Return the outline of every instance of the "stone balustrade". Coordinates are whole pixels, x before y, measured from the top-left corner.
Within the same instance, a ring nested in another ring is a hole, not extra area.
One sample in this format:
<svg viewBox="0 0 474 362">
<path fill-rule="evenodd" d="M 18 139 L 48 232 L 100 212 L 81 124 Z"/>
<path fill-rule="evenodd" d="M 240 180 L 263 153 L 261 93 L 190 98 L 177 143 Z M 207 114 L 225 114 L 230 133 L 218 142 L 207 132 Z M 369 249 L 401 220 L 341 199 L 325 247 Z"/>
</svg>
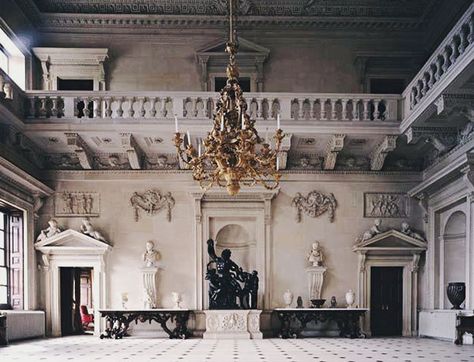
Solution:
<svg viewBox="0 0 474 362">
<path fill-rule="evenodd" d="M 55 118 L 80 119 L 141 119 L 145 120 L 160 119 L 172 119 L 175 115 L 180 119 L 211 119 L 219 94 L 212 92 L 87 92 L 63 91 L 52 92 L 40 91 L 30 91 L 26 93 L 25 106 L 25 117 L 34 119 Z M 285 120 L 347 121 L 401 121 L 401 116 L 399 111 L 402 98 L 398 95 L 350 94 L 307 94 L 285 93 L 246 93 L 245 97 L 249 114 L 253 119 L 262 120 L 276 119 L 278 112 Z"/>
<path fill-rule="evenodd" d="M 403 93 L 404 103 L 405 117 L 409 115 L 422 101 L 427 94 L 447 77 L 455 69 L 457 64 L 470 53 L 472 52 L 474 40 L 474 3 L 473 3 L 434 52 L 425 64 L 409 84 Z"/>
</svg>

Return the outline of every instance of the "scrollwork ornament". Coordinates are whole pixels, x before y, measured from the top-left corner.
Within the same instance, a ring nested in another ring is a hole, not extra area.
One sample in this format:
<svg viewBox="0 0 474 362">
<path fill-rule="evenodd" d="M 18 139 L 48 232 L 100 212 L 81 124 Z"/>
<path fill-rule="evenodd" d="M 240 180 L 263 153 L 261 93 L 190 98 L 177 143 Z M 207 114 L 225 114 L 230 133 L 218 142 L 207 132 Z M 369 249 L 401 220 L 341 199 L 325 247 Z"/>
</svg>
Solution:
<svg viewBox="0 0 474 362">
<path fill-rule="evenodd" d="M 327 212 L 330 222 L 334 221 L 335 214 L 335 210 L 337 206 L 337 202 L 333 194 L 331 193 L 328 195 L 315 190 L 312 191 L 305 197 L 299 193 L 296 194 L 292 201 L 292 206 L 297 208 L 297 214 L 296 218 L 298 223 L 302 221 L 302 212 L 309 216 L 314 218 L 319 216 Z"/>
<path fill-rule="evenodd" d="M 140 215 L 140 209 L 147 213 L 147 214 L 151 216 L 159 212 L 166 207 L 167 213 L 167 219 L 170 223 L 171 219 L 171 211 L 175 204 L 175 200 L 169 192 L 163 195 L 157 190 L 148 190 L 141 194 L 136 191 L 132 196 L 130 200 L 131 204 L 135 211 L 135 221 L 138 222 Z"/>
</svg>

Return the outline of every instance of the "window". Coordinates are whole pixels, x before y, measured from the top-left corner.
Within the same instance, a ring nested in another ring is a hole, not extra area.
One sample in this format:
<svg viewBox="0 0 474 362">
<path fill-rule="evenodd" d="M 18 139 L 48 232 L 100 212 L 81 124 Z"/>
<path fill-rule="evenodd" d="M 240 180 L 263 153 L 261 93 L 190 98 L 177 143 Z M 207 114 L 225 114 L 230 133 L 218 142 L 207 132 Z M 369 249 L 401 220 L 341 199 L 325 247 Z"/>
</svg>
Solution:
<svg viewBox="0 0 474 362">
<path fill-rule="evenodd" d="M 0 21 L 0 69 L 10 77 L 10 79 L 14 81 L 16 85 L 25 91 L 26 81 L 26 68 L 25 57 L 17 44 L 22 46 L 20 42 L 11 31 L 9 31 L 4 27 L 1 18 Z"/>
<path fill-rule="evenodd" d="M 400 94 L 404 91 L 406 84 L 404 79 L 387 78 L 389 79 L 379 78 L 371 78 L 370 81 L 370 93 L 375 94 Z"/>
<path fill-rule="evenodd" d="M 251 82 L 249 77 L 242 77 L 240 78 L 239 79 L 239 84 L 243 92 L 247 92 L 246 93 L 251 91 Z M 215 77 L 214 82 L 214 90 L 218 92 L 224 88 L 227 82 L 227 78 L 225 77 Z"/>
<path fill-rule="evenodd" d="M 63 79 L 58 77 L 57 80 L 57 90 L 77 90 L 92 91 L 93 89 L 93 79 Z"/>
<path fill-rule="evenodd" d="M 0 309 L 23 309 L 23 214 L 18 210 L 11 208 L 1 208 L 0 211 Z"/>
</svg>

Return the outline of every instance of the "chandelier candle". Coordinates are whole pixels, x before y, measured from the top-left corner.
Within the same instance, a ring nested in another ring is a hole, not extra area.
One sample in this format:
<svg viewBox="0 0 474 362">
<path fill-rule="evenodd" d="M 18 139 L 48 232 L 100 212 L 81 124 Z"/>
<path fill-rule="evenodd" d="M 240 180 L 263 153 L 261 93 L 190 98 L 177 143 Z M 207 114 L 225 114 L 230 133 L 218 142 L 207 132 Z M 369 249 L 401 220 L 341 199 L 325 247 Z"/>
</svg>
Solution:
<svg viewBox="0 0 474 362">
<path fill-rule="evenodd" d="M 176 115 L 174 116 L 175 124 L 175 133 L 178 133 L 179 132 L 178 125 L 178 119 Z"/>
<path fill-rule="evenodd" d="M 236 63 L 236 56 L 238 48 L 238 42 L 236 32 L 234 28 L 236 22 L 235 0 L 229 0 L 229 40 L 226 45 L 225 51 L 229 54 L 229 61 L 226 69 L 227 79 L 226 86 L 222 89 L 214 112 L 212 128 L 203 142 L 203 147 L 200 143 L 197 150 L 191 145 L 189 131 L 187 135 L 189 144 L 184 145 L 184 140 L 178 130 L 176 117 L 175 126 L 176 131 L 174 141 L 179 157 L 191 169 L 194 180 L 198 181 L 202 189 L 206 190 L 215 185 L 226 188 L 229 195 L 237 195 L 242 185 L 249 186 L 260 184 L 269 189 L 274 189 L 278 187 L 281 175 L 278 171 L 280 166 L 278 155 L 284 135 L 280 127 L 280 116 L 277 114 L 277 129 L 273 137 L 274 143 L 274 150 L 270 146 L 271 142 L 267 130 L 265 139 L 260 137 L 255 127 L 255 120 L 250 119 L 246 112 L 247 105 L 238 81 L 239 73 Z"/>
</svg>

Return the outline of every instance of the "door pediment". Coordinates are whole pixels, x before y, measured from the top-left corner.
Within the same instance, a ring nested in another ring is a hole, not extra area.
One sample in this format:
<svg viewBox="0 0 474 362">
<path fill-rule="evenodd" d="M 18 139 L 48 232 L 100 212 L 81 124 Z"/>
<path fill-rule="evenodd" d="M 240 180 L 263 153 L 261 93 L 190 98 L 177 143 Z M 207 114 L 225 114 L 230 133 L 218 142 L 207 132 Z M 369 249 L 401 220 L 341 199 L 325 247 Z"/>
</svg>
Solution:
<svg viewBox="0 0 474 362">
<path fill-rule="evenodd" d="M 370 239 L 358 243 L 353 247 L 353 251 L 363 253 L 374 251 L 385 251 L 393 253 L 401 252 L 406 253 L 406 252 L 413 253 L 421 253 L 427 249 L 427 244 L 426 242 L 412 237 L 396 230 L 390 230 L 377 235 Z"/>
<path fill-rule="evenodd" d="M 111 245 L 91 237 L 75 230 L 69 229 L 37 243 L 35 245 L 35 249 L 47 254 L 58 253 L 77 253 L 78 251 L 99 254 L 103 254 L 111 249 Z"/>
</svg>

